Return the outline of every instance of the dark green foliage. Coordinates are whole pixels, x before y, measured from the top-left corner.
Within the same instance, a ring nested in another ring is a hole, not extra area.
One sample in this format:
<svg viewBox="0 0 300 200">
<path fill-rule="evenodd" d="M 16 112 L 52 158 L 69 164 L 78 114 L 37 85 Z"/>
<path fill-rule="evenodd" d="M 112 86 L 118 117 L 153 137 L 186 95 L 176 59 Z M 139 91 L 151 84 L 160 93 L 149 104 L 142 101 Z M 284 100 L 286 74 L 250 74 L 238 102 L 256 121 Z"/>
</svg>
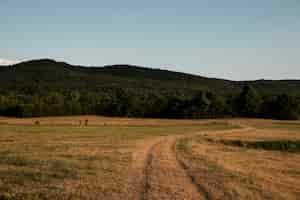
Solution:
<svg viewBox="0 0 300 200">
<path fill-rule="evenodd" d="M 237 103 L 238 113 L 240 113 L 244 116 L 249 117 L 255 117 L 259 114 L 262 101 L 260 96 L 253 87 L 249 86 L 245 86 L 243 89 L 243 90 L 239 96 L 238 95 Z"/>
<path fill-rule="evenodd" d="M 16 200 L 16 198 L 12 195 L 8 193 L 3 193 L 5 194 L 0 194 L 0 200 Z"/>
<path fill-rule="evenodd" d="M 300 141 L 290 141 L 286 140 L 278 141 L 250 141 L 242 141 L 238 140 L 226 141 L 224 140 L 220 142 L 228 145 L 232 145 L 234 146 L 251 148 L 269 150 L 285 151 L 292 152 L 300 152 Z"/>
<path fill-rule="evenodd" d="M 295 97 L 300 94 L 299 89 L 300 81 L 270 81 L 236 82 L 218 79 L 213 79 L 181 73 L 124 65 L 101 67 L 86 67 L 72 66 L 68 64 L 45 59 L 46 60 L 31 61 L 8 67 L 0 67 L 0 115 L 20 117 L 27 117 L 92 114 L 112 116 L 172 118 L 205 118 L 228 117 L 259 117 L 283 119 L 297 119 L 300 112 L 299 105 L 300 99 Z M 289 95 L 282 95 L 283 91 L 288 92 Z"/>
<path fill-rule="evenodd" d="M 220 117 L 228 115 L 230 115 L 231 108 L 230 110 L 229 106 L 226 103 L 225 99 L 223 96 L 219 96 L 213 93 L 210 92 L 206 94 L 209 103 L 207 112 L 208 112 L 211 118 Z"/>
<path fill-rule="evenodd" d="M 274 113 L 277 119 L 288 119 L 293 120 L 298 119 L 299 113 L 299 102 L 285 94 L 278 96 L 275 101 L 275 105 L 277 108 L 275 113 Z"/>
<path fill-rule="evenodd" d="M 261 115 L 264 117 L 269 118 L 274 118 L 282 120 L 295 120 L 299 118 L 300 111 L 299 113 L 300 102 L 299 99 L 295 98 L 296 97 L 288 96 L 287 94 L 283 94 L 281 95 L 269 97 L 266 97 L 263 102 L 262 105 Z"/>
</svg>

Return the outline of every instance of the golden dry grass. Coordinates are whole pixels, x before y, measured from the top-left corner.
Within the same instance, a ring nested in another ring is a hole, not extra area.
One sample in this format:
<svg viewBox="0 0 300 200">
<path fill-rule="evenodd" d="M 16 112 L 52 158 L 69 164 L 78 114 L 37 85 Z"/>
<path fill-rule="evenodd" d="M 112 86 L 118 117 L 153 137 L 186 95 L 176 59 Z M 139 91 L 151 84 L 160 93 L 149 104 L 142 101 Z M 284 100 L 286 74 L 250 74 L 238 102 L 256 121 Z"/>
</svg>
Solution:
<svg viewBox="0 0 300 200">
<path fill-rule="evenodd" d="M 89 116 L 78 116 L 74 117 L 52 117 L 23 119 L 7 118 L 0 118 L 0 199 L 120 199 L 140 199 L 146 186 L 144 173 L 149 155 L 154 156 L 153 161 L 157 160 L 157 163 L 165 163 L 161 156 L 166 155 L 170 161 L 174 162 L 174 169 L 178 170 L 184 178 L 184 172 L 176 162 L 170 150 L 160 153 L 160 149 L 167 149 L 171 144 L 163 143 L 165 135 L 172 141 L 180 135 L 177 145 L 178 158 L 185 166 L 185 170 L 195 183 L 206 189 L 205 197 L 213 199 L 296 199 L 300 196 L 299 190 L 300 181 L 300 154 L 275 151 L 267 151 L 235 147 L 216 142 L 220 140 L 246 140 L 250 141 L 263 140 L 299 140 L 300 122 L 247 119 L 219 120 L 172 120 L 116 118 Z M 156 168 L 159 175 L 161 169 L 173 169 L 167 165 L 160 165 Z M 164 145 L 159 148 L 151 148 L 159 143 Z M 153 181 L 155 173 L 148 174 Z M 88 126 L 83 125 L 87 118 Z M 167 192 L 162 189 L 159 195 Z M 206 139 L 216 140 L 211 143 Z M 173 183 L 180 188 L 180 183 Z"/>
<path fill-rule="evenodd" d="M 203 130 L 219 130 L 237 127 L 232 125 L 223 120 L 219 121 L 205 120 L 170 120 L 113 118 L 89 116 L 80 116 L 76 117 L 56 117 L 21 119 L 9 118 L 0 118 L 0 198 L 17 199 L 133 199 L 137 189 L 134 181 L 136 175 L 134 166 L 137 162 L 136 152 L 143 148 L 145 141 L 168 135 L 197 132 Z M 88 126 L 84 127 L 84 121 L 88 118 Z M 78 126 L 81 119 L 83 126 Z M 39 120 L 39 125 L 34 124 Z"/>
<path fill-rule="evenodd" d="M 54 126 L 63 125 L 79 125 L 81 120 L 83 127 L 85 120 L 88 120 L 88 125 L 97 126 L 103 126 L 107 125 L 116 126 L 158 126 L 191 125 L 196 125 L 208 123 L 217 121 L 227 122 L 227 120 L 184 120 L 162 119 L 153 119 L 131 118 L 106 117 L 96 116 L 91 116 L 87 115 L 87 116 L 51 117 L 27 118 L 24 119 L 20 118 L 12 118 L 0 117 L 0 125 L 34 125 L 36 121 L 39 121 L 41 125 L 56 125 Z"/>
<path fill-rule="evenodd" d="M 240 123 L 253 126 L 244 130 L 209 132 L 203 133 L 195 137 L 182 139 L 177 144 L 177 149 L 180 157 L 187 167 L 189 172 L 194 176 L 196 181 L 204 187 L 211 196 L 212 199 L 299 199 L 300 195 L 300 153 L 294 153 L 275 151 L 268 151 L 257 149 L 251 149 L 244 147 L 236 147 L 217 142 L 223 140 L 257 141 L 292 140 L 300 140 L 300 132 L 295 129 L 299 122 L 283 122 L 268 120 L 236 120 Z"/>
</svg>

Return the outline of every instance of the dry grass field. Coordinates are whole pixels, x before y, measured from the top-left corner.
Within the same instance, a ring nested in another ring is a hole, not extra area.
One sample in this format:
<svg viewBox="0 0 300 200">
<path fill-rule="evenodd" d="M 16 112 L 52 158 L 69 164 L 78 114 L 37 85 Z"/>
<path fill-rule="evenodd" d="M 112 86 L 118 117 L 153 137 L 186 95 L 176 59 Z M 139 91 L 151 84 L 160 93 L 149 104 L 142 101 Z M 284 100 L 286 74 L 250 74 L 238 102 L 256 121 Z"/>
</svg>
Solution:
<svg viewBox="0 0 300 200">
<path fill-rule="evenodd" d="M 0 200 L 31 199 L 147 199 L 297 199 L 300 195 L 300 154 L 296 152 L 286 152 L 235 146 L 223 142 L 236 140 L 249 141 L 300 140 L 300 123 L 265 120 L 171 120 L 115 118 L 88 116 L 56 117 L 23 119 L 0 118 Z"/>
<path fill-rule="evenodd" d="M 196 136 L 181 139 L 177 141 L 177 152 L 179 155 L 179 160 L 196 185 L 206 194 L 208 199 L 300 199 L 300 161 L 299 146 L 296 152 L 283 151 L 280 149 L 276 149 L 276 145 L 271 146 L 275 149 L 264 149 L 265 146 L 247 146 L 248 143 L 262 142 L 265 144 L 283 141 L 300 141 L 300 122 L 283 122 L 267 120 L 237 120 L 234 122 L 242 124 L 248 128 L 243 129 L 228 131 L 204 132 Z M 239 141 L 234 143 L 233 141 Z"/>
</svg>

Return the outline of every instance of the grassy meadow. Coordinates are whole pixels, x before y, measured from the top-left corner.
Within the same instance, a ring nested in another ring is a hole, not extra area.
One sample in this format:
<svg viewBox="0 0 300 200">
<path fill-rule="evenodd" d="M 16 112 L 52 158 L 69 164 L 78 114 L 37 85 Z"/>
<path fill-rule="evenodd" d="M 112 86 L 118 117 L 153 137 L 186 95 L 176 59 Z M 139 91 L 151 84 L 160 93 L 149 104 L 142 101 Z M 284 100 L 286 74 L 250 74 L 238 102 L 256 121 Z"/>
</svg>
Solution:
<svg viewBox="0 0 300 200">
<path fill-rule="evenodd" d="M 79 116 L 77 117 L 59 117 L 18 119 L 12 118 L 0 118 L 0 199 L 5 200 L 26 199 L 24 200 L 40 199 L 134 199 L 133 195 L 136 188 L 134 184 L 135 174 L 135 165 L 138 161 L 135 154 L 140 151 L 150 142 L 158 138 L 180 136 L 176 143 L 176 151 L 178 159 L 182 164 L 188 173 L 206 189 L 213 199 L 218 198 L 227 199 L 238 197 L 237 199 L 294 199 L 300 195 L 300 154 L 296 152 L 285 152 L 278 150 L 266 150 L 258 148 L 250 148 L 246 145 L 238 146 L 225 142 L 236 141 L 246 142 L 265 141 L 300 141 L 300 123 L 265 120 L 246 120 L 242 119 L 230 120 L 171 120 L 112 118 L 89 116 Z M 88 120 L 87 127 L 84 120 Z"/>
<path fill-rule="evenodd" d="M 1 199 L 85 199 L 110 198 L 126 193 L 131 190 L 128 176 L 131 170 L 131 166 L 134 161 L 132 155 L 139 143 L 147 139 L 169 135 L 192 133 L 205 130 L 223 130 L 237 127 L 224 122 L 207 121 L 173 120 L 154 120 L 107 118 L 89 116 L 87 117 L 70 117 L 26 119 L 12 119 L 4 118 L 0 119 L 0 189 Z M 88 127 L 83 123 L 88 118 Z"/>
<path fill-rule="evenodd" d="M 195 182 L 201 184 L 204 189 L 210 194 L 212 199 L 299 199 L 300 195 L 300 156 L 299 152 L 300 130 L 300 122 L 286 122 L 266 120 L 236 120 L 240 123 L 251 125 L 252 128 L 242 130 L 235 130 L 224 133 L 217 132 L 201 134 L 196 136 L 181 139 L 177 141 L 177 152 L 181 161 L 187 170 L 195 180 Z"/>
</svg>

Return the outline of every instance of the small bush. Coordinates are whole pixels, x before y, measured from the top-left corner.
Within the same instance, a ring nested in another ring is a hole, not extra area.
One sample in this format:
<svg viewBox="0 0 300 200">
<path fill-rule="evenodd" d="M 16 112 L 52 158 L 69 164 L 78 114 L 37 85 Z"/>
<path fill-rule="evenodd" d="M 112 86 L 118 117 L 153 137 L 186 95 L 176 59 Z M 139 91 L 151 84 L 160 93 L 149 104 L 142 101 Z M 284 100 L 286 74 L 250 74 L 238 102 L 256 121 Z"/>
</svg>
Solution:
<svg viewBox="0 0 300 200">
<path fill-rule="evenodd" d="M 76 177 L 76 172 L 75 168 L 74 163 L 70 162 L 66 160 L 54 160 L 49 163 L 49 169 L 51 173 L 51 176 L 55 178 L 68 178 L 66 177 L 72 178 Z"/>
<path fill-rule="evenodd" d="M 12 195 L 8 193 L 3 193 L 5 194 L 0 194 L 0 200 L 15 200 L 16 198 Z"/>
</svg>

